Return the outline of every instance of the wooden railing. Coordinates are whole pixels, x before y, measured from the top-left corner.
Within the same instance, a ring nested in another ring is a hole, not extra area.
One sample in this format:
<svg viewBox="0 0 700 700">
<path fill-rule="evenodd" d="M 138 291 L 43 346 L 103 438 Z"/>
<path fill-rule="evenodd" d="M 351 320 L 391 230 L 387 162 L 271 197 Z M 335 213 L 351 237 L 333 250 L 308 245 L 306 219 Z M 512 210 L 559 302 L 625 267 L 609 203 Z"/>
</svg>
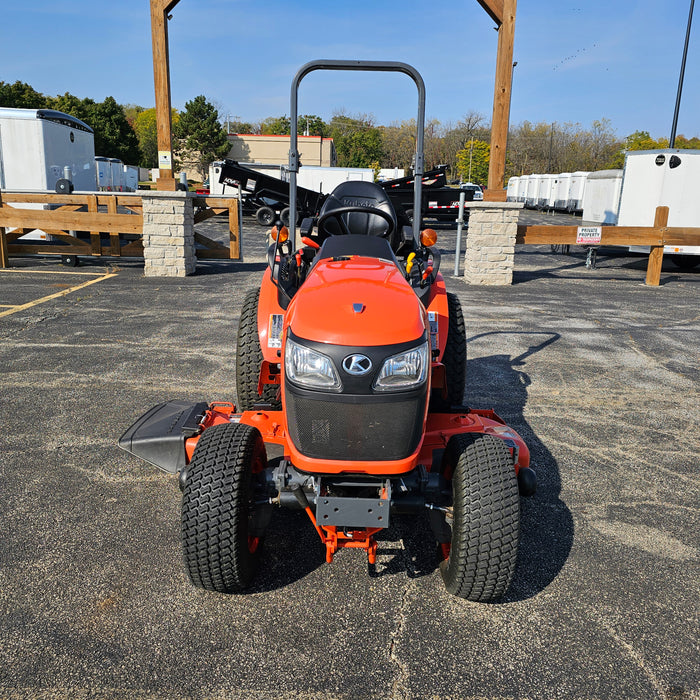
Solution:
<svg viewBox="0 0 700 700">
<path fill-rule="evenodd" d="M 47 194 L 12 192 L 2 192 L 0 196 L 0 267 L 7 267 L 9 255 L 47 254 L 121 257 L 143 257 L 143 203 L 141 195 L 117 193 L 73 194 Z M 198 197 L 194 200 L 196 224 L 214 215 L 228 212 L 229 236 L 228 246 L 199 233 L 195 233 L 195 240 L 200 246 L 196 251 L 197 257 L 203 259 L 240 259 L 240 233 L 238 200 L 234 198 Z M 21 240 L 22 236 L 37 230 L 44 231 L 51 240 Z M 21 207 L 25 204 L 51 205 L 52 209 L 34 209 Z M 88 234 L 77 238 L 72 232 L 78 231 Z"/>
<path fill-rule="evenodd" d="M 684 227 L 667 227 L 669 207 L 657 207 L 654 223 L 651 227 L 635 227 L 605 226 L 601 227 L 601 245 L 634 246 L 650 246 L 651 250 L 648 261 L 646 277 L 646 285 L 659 286 L 663 259 L 664 245 L 700 246 L 700 228 Z M 516 241 L 519 244 L 555 244 L 576 245 L 579 226 L 519 225 Z"/>
</svg>

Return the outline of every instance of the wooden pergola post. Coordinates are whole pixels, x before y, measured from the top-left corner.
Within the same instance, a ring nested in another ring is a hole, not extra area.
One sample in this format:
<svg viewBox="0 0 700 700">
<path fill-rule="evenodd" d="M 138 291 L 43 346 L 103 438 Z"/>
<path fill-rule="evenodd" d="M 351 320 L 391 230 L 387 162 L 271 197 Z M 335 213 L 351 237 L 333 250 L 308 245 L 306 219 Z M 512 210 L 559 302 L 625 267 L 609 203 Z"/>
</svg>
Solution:
<svg viewBox="0 0 700 700">
<path fill-rule="evenodd" d="M 477 0 L 498 26 L 498 41 L 492 123 L 488 187 L 484 199 L 488 201 L 505 201 L 506 195 L 504 188 L 507 138 L 509 125 L 512 79 L 515 24 L 517 0 Z"/>
<path fill-rule="evenodd" d="M 180 0 L 150 0 L 153 56 L 158 153 L 159 177 L 157 181 L 157 189 L 175 191 L 177 184 L 173 176 L 172 163 L 172 131 L 168 36 L 167 28 L 168 16 Z"/>
</svg>

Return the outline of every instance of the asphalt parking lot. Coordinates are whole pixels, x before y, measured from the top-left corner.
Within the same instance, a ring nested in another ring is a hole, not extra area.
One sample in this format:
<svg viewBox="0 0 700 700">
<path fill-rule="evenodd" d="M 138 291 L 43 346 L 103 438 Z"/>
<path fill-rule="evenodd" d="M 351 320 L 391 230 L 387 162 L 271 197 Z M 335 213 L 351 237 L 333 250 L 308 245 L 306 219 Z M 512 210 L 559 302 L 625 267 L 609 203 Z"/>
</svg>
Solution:
<svg viewBox="0 0 700 700">
<path fill-rule="evenodd" d="M 377 566 L 371 571 L 362 552 L 342 550 L 332 565 L 325 564 L 320 543 L 305 515 L 282 511 L 271 525 L 260 574 L 248 595 L 224 596 L 193 589 L 182 568 L 179 542 L 180 494 L 175 479 L 117 449 L 117 438 L 143 412 L 165 399 L 232 400 L 235 395 L 235 342 L 239 309 L 245 292 L 258 283 L 264 269 L 262 228 L 245 224 L 242 263 L 200 263 L 196 275 L 183 279 L 145 279 L 142 261 L 86 261 L 80 268 L 62 268 L 54 258 L 12 259 L 12 270 L 0 273 L 0 437 L 0 698 L 474 698 L 628 698 L 674 700 L 700 699 L 700 475 L 700 271 L 680 272 L 666 259 L 658 289 L 643 285 L 646 259 L 601 248 L 596 269 L 586 269 L 584 249 L 556 256 L 546 246 L 518 248 L 513 286 L 492 288 L 470 286 L 453 276 L 455 231 L 440 230 L 447 287 L 460 297 L 467 325 L 469 371 L 464 401 L 473 407 L 495 408 L 529 443 L 540 484 L 536 496 L 523 502 L 519 560 L 513 584 L 503 602 L 483 606 L 454 598 L 444 591 L 427 522 L 399 518 L 381 535 Z"/>
</svg>

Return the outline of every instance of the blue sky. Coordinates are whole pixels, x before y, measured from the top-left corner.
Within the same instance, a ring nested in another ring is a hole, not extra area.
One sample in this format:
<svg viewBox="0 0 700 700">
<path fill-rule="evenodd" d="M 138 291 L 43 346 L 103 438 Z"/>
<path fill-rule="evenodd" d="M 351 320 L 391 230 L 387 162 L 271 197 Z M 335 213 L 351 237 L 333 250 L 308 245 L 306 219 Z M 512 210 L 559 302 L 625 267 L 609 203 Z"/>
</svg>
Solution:
<svg viewBox="0 0 700 700">
<path fill-rule="evenodd" d="M 454 123 L 471 110 L 491 118 L 497 36 L 493 23 L 476 0 L 353 0 L 348 2 L 307 0 L 180 0 L 169 23 L 172 106 L 182 109 L 186 101 L 202 93 L 219 107 L 221 114 L 252 121 L 289 113 L 289 85 L 297 69 L 312 58 L 333 58 L 404 61 L 417 67 L 426 82 L 428 117 Z M 690 0 L 520 0 L 517 13 L 511 122 L 577 122 L 588 128 L 593 120 L 607 118 L 620 138 L 641 129 L 658 138 L 670 134 Z M 52 95 L 66 92 L 100 101 L 111 94 L 118 102 L 154 106 L 149 8 L 148 0 L 69 0 L 31 0 L 25 3 L 4 3 L 0 36 L 0 81 L 25 81 L 41 92 Z M 402 75 L 315 72 L 305 79 L 300 88 L 300 112 L 329 118 L 334 110 L 373 114 L 378 123 L 386 124 L 416 116 L 416 91 L 410 79 Z M 700 11 L 696 10 L 688 57 L 678 133 L 690 136 L 700 135 Z"/>
</svg>

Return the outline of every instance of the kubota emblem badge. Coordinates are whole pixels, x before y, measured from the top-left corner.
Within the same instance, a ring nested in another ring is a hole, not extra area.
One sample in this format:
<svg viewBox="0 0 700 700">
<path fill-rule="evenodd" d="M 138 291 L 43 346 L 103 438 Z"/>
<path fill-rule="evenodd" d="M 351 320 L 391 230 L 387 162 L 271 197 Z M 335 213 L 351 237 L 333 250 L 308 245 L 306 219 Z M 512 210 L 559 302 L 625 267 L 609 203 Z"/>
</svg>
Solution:
<svg viewBox="0 0 700 700">
<path fill-rule="evenodd" d="M 343 361 L 342 366 L 347 373 L 356 376 L 364 375 L 369 372 L 372 367 L 372 363 L 369 358 L 361 354 L 354 354 L 346 357 Z"/>
</svg>

